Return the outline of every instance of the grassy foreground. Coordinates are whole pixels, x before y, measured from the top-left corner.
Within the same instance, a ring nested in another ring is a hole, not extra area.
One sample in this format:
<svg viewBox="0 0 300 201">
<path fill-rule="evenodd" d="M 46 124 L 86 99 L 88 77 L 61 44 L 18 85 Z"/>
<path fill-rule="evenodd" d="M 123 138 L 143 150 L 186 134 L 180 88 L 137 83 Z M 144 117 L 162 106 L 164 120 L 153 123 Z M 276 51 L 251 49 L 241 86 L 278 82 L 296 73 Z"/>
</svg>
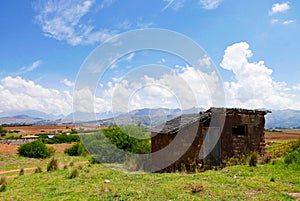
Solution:
<svg viewBox="0 0 300 201">
<path fill-rule="evenodd" d="M 0 200 L 250 200 L 292 200 L 299 199 L 300 185 L 300 164 L 294 163 L 288 166 L 281 162 L 272 163 L 256 167 L 240 166 L 234 166 L 225 168 L 219 171 L 212 170 L 194 174 L 184 174 L 180 173 L 174 174 L 129 173 L 111 169 L 100 165 L 85 165 L 79 171 L 79 177 L 72 179 L 68 178 L 71 172 L 74 167 L 64 170 L 59 170 L 15 177 L 7 179 L 7 188 L 5 192 L 0 192 Z"/>
</svg>

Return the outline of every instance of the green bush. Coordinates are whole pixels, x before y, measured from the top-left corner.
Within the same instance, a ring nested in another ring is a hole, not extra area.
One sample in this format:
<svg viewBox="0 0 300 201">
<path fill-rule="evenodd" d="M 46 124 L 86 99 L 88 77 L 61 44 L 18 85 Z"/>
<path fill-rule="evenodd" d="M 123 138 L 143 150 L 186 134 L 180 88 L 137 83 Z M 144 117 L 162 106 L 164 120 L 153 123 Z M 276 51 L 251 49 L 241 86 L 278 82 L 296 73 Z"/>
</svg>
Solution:
<svg viewBox="0 0 300 201">
<path fill-rule="evenodd" d="M 35 141 L 21 145 L 18 149 L 18 152 L 20 156 L 22 156 L 32 158 L 49 158 L 50 156 L 50 151 L 48 147 L 39 140 L 37 140 Z"/>
<path fill-rule="evenodd" d="M 68 154 L 70 156 L 80 156 L 84 155 L 86 151 L 83 145 L 81 144 L 83 143 L 76 143 L 76 144 L 69 148 L 65 149 L 64 153 Z"/>
<path fill-rule="evenodd" d="M 96 161 L 103 163 L 124 163 L 128 156 L 132 154 L 147 154 L 151 152 L 150 133 L 146 132 L 145 128 L 139 126 L 127 125 L 120 127 L 110 127 L 101 131 L 96 132 L 93 134 L 86 135 L 82 135 L 81 138 L 87 150 L 95 157 Z"/>
<path fill-rule="evenodd" d="M 254 167 L 258 166 L 257 165 L 258 159 L 258 154 L 256 152 L 252 152 L 249 157 L 249 166 Z"/>
</svg>

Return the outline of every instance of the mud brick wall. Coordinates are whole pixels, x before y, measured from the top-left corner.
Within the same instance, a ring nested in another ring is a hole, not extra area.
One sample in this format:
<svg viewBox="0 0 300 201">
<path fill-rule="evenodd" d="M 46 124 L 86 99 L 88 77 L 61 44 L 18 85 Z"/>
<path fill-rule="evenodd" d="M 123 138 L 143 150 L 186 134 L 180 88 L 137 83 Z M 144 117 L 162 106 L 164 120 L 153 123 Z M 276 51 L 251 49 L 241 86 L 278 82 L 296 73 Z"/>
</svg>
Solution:
<svg viewBox="0 0 300 201">
<path fill-rule="evenodd" d="M 169 165 L 158 172 L 171 172 L 180 171 L 183 166 L 181 165 L 185 164 L 185 168 L 189 168 L 190 164 L 195 163 L 196 165 L 199 161 L 198 157 L 200 152 L 202 143 L 203 143 L 202 125 L 197 122 L 190 125 L 176 133 L 167 135 L 158 133 L 157 135 L 153 135 L 151 141 L 152 153 L 160 150 L 166 147 L 171 148 L 168 150 L 164 150 L 158 157 L 152 158 L 152 165 L 157 167 L 163 164 L 169 163 Z"/>
<path fill-rule="evenodd" d="M 253 151 L 263 154 L 265 151 L 265 147 L 264 128 L 265 120 L 264 115 L 256 114 L 257 115 L 241 114 L 228 114 L 226 118 L 224 128 L 221 135 L 221 157 L 222 159 L 233 156 L 235 151 L 237 154 L 242 153 L 246 154 Z M 241 125 L 245 126 L 246 131 L 246 135 L 232 135 L 232 127 L 237 126 L 241 126 Z"/>
</svg>

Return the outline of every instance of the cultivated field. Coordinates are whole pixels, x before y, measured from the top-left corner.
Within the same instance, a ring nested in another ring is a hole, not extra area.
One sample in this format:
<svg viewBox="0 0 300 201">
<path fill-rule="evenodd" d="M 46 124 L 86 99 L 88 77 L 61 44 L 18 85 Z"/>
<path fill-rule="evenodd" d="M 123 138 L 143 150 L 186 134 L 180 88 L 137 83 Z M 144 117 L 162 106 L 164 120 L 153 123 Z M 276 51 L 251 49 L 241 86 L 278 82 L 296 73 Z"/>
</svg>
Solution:
<svg viewBox="0 0 300 201">
<path fill-rule="evenodd" d="M 266 132 L 265 134 L 265 138 L 267 141 L 274 140 L 292 140 L 299 139 L 300 137 L 300 131 L 298 130 L 282 130 L 282 132 Z"/>
</svg>

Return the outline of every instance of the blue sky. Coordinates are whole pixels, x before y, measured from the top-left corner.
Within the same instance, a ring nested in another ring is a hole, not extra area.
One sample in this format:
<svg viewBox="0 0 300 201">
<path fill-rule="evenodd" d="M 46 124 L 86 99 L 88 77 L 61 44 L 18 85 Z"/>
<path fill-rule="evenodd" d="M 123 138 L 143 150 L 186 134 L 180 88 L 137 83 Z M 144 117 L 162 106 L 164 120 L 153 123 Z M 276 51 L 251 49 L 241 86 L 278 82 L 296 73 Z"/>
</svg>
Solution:
<svg viewBox="0 0 300 201">
<path fill-rule="evenodd" d="M 32 109 L 55 114 L 69 114 L 72 110 L 72 100 L 74 84 L 81 65 L 90 52 L 109 38 L 127 31 L 144 28 L 160 28 L 172 30 L 185 35 L 193 40 L 205 49 L 210 58 L 215 64 L 223 83 L 227 106 L 232 107 L 283 109 L 300 109 L 300 82 L 298 78 L 300 74 L 300 28 L 299 24 L 300 16 L 300 2 L 296 0 L 285 1 L 271 0 L 260 1 L 212 0 L 155 0 L 151 1 L 131 0 L 126 1 L 114 0 L 37 0 L 35 1 L 2 1 L 0 16 L 1 29 L 0 44 L 0 111 L 21 110 Z M 132 54 L 115 64 L 107 74 L 102 79 L 96 94 L 95 111 L 100 112 L 111 110 L 111 99 L 116 86 L 130 94 L 134 93 L 134 80 L 129 84 L 122 78 L 133 66 L 144 65 L 148 62 L 166 65 L 175 70 L 178 76 L 182 77 L 195 88 L 199 85 L 192 75 L 199 73 L 179 59 L 163 53 L 144 52 Z M 157 97 L 158 88 L 149 87 L 129 101 L 131 109 L 154 106 L 159 107 L 176 107 L 181 105 L 172 103 L 173 98 L 167 95 L 165 89 L 160 89 L 160 93 L 167 97 Z M 168 77 L 168 72 L 163 72 L 161 77 L 147 77 L 142 82 L 147 83 L 172 83 L 172 78 Z M 196 106 L 210 107 L 209 98 L 200 100 Z M 196 89 L 197 96 L 202 92 Z M 182 71 L 176 71 L 179 66 Z"/>
</svg>

